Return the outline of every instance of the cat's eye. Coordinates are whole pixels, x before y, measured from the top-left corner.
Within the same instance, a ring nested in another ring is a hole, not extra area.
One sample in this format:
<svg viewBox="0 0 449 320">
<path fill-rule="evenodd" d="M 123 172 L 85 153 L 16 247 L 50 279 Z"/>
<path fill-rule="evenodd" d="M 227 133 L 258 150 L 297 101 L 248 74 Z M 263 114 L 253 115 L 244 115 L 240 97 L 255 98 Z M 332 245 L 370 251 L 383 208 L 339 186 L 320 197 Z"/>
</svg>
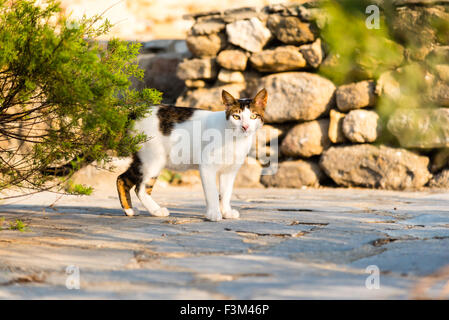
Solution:
<svg viewBox="0 0 449 320">
<path fill-rule="evenodd" d="M 240 116 L 236 114 L 233 114 L 233 118 L 236 120 L 240 120 Z"/>
<path fill-rule="evenodd" d="M 254 120 L 255 119 L 259 116 L 256 114 L 251 114 L 250 118 Z"/>
</svg>

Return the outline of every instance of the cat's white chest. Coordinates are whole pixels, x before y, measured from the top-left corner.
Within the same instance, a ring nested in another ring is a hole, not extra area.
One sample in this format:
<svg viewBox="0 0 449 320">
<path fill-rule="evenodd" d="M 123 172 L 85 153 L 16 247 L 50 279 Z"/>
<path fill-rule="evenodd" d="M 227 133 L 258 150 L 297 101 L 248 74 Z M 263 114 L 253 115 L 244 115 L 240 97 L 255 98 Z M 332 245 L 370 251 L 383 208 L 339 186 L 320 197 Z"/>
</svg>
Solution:
<svg viewBox="0 0 449 320">
<path fill-rule="evenodd" d="M 241 137 L 237 139 L 231 143 L 227 143 L 223 148 L 224 160 L 225 160 L 220 167 L 223 168 L 230 166 L 241 165 L 245 160 L 248 154 L 251 147 L 252 143 L 253 136 L 249 136 L 247 137 Z"/>
</svg>

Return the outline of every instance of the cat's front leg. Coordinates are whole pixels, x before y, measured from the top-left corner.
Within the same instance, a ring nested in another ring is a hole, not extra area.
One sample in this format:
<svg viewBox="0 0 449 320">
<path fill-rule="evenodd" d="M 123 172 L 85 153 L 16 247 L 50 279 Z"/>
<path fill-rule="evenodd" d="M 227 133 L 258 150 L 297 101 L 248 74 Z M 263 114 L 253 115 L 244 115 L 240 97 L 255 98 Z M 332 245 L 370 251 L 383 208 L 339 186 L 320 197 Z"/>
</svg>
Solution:
<svg viewBox="0 0 449 320">
<path fill-rule="evenodd" d="M 220 190 L 220 205 L 221 211 L 223 218 L 228 219 L 235 219 L 239 218 L 240 214 L 237 210 L 231 208 L 230 203 L 235 178 L 239 168 L 233 168 L 230 171 L 220 174 L 219 180 Z"/>
<path fill-rule="evenodd" d="M 200 165 L 200 174 L 202 182 L 203 190 L 205 195 L 206 203 L 206 219 L 213 221 L 221 221 L 222 217 L 219 206 L 219 196 L 216 184 L 216 180 L 217 172 L 216 168 L 212 165 Z"/>
</svg>

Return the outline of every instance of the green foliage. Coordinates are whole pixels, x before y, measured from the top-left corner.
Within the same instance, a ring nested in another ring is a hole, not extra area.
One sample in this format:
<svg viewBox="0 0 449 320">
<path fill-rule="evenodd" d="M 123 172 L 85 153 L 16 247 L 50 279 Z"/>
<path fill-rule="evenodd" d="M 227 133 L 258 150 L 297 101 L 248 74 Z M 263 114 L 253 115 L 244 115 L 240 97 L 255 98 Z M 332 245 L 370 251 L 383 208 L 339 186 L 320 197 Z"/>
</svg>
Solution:
<svg viewBox="0 0 449 320">
<path fill-rule="evenodd" d="M 15 222 L 10 222 L 8 228 L 8 230 L 14 230 L 18 231 L 23 232 L 27 231 L 27 226 L 24 222 L 19 219 L 16 219 Z M 5 223 L 5 219 L 6 218 L 2 217 L 0 219 L 0 231 L 3 230 L 3 226 Z"/>
<path fill-rule="evenodd" d="M 391 1 L 382 1 L 379 29 L 371 29 L 366 26 L 366 21 L 369 15 L 364 11 L 374 2 L 369 0 L 329 0 L 321 4 L 326 14 L 326 22 L 321 35 L 328 46 L 329 56 L 318 71 L 338 85 L 367 79 L 376 79 L 376 89 L 380 94 L 376 107 L 383 123 L 383 127 L 387 129 L 391 115 L 399 109 L 435 108 L 440 106 L 434 96 L 433 89 L 438 86 L 442 79 L 437 70 L 439 64 L 447 64 L 447 56 L 436 53 L 428 54 L 431 49 L 447 43 L 449 24 L 444 14 L 435 14 L 437 8 L 424 6 L 408 6 L 406 10 L 395 7 Z M 412 140 L 425 140 L 443 130 L 437 120 L 433 121 L 428 132 L 421 137 L 410 134 L 408 138 Z M 376 142 L 398 146 L 397 138 L 387 130 L 383 130 L 382 135 Z M 408 121 L 411 131 L 419 132 L 420 116 L 410 117 Z"/>
<path fill-rule="evenodd" d="M 18 219 L 16 219 L 15 222 L 10 222 L 9 230 L 14 230 L 18 231 L 23 232 L 27 231 L 27 225 L 22 221 Z"/>
<path fill-rule="evenodd" d="M 390 84 L 397 86 L 398 90 L 398 94 L 385 94 L 380 100 L 378 104 L 378 111 L 382 118 L 388 118 L 394 110 L 400 107 L 414 108 L 418 108 L 424 105 L 428 108 L 435 106 L 430 101 L 425 100 L 425 95 L 429 90 L 429 84 L 422 80 L 426 78 L 426 67 L 418 63 L 414 63 L 405 66 L 388 74 Z M 382 85 L 383 78 L 381 78 L 379 83 Z"/>
<path fill-rule="evenodd" d="M 380 17 L 380 29 L 368 29 L 365 22 L 367 18 L 365 12 L 365 8 L 370 4 L 366 1 L 339 1 L 331 0 L 326 2 L 322 5 L 327 15 L 327 22 L 321 34 L 325 43 L 329 45 L 330 54 L 334 61 L 323 65 L 318 72 L 339 84 L 372 78 L 376 78 L 383 72 L 400 65 L 403 59 L 403 48 L 392 40 L 389 35 L 389 31 L 382 14 Z"/>
<path fill-rule="evenodd" d="M 49 168 L 67 164 L 71 173 L 87 162 L 108 160 L 106 150 L 113 150 L 120 155 L 127 155 L 136 151 L 139 143 L 147 139 L 143 134 L 131 131 L 133 120 L 147 115 L 148 105 L 161 102 L 161 93 L 153 89 L 138 91 L 130 89 L 131 77 L 143 79 L 143 70 L 139 69 L 136 60 L 140 44 L 126 42 L 115 39 L 111 40 L 106 47 L 94 39 L 107 33 L 111 26 L 108 21 L 96 16 L 75 21 L 61 14 L 58 1 L 50 0 L 39 6 L 34 0 L 24 0 L 10 1 L 0 0 L 0 190 L 13 185 L 42 189 L 51 178 L 46 175 Z M 3 147 L 6 140 L 11 147 Z"/>
<path fill-rule="evenodd" d="M 160 174 L 158 179 L 165 181 L 172 184 L 179 184 L 182 180 L 182 176 L 180 173 L 165 169 L 163 169 Z"/>
<path fill-rule="evenodd" d="M 91 195 L 94 190 L 92 187 L 80 184 L 76 184 L 72 182 L 74 181 L 69 180 L 65 188 L 65 192 L 72 195 Z"/>
</svg>

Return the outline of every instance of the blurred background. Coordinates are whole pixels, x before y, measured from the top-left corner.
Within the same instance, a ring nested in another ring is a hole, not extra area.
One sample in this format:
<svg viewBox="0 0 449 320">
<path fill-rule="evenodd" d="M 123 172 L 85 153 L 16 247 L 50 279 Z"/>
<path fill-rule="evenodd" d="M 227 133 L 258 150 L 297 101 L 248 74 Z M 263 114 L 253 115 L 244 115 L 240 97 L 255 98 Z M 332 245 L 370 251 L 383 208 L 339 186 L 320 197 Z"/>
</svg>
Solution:
<svg viewBox="0 0 449 320">
<path fill-rule="evenodd" d="M 90 16 L 104 12 L 108 8 L 104 16 L 116 25 L 112 29 L 109 35 L 102 38 L 117 37 L 128 40 L 136 40 L 143 41 L 155 39 L 183 39 L 186 35 L 193 23 L 193 19 L 183 19 L 183 16 L 208 11 L 224 10 L 238 7 L 259 6 L 280 3 L 303 3 L 307 1 L 303 0 L 296 1 L 288 0 L 224 0 L 220 1 L 200 0 L 121 0 L 99 0 L 95 1 L 85 0 L 61 0 L 62 7 L 67 14 L 71 13 L 73 18 L 81 18 L 84 14 Z"/>
</svg>

